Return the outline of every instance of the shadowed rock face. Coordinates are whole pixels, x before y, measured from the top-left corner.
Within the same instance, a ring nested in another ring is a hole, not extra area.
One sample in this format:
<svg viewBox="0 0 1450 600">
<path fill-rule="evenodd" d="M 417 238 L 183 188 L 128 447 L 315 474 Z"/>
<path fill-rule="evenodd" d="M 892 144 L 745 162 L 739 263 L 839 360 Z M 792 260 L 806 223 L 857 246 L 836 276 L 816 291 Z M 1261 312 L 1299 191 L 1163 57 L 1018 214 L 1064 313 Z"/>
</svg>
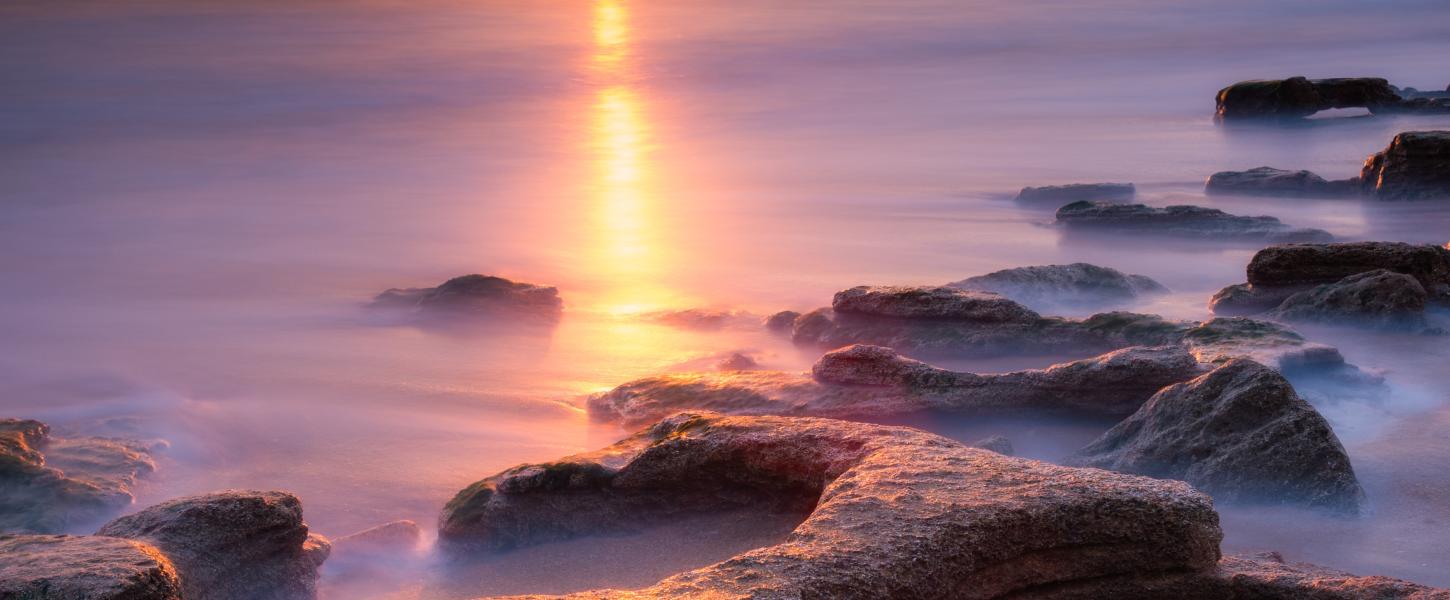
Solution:
<svg viewBox="0 0 1450 600">
<path fill-rule="evenodd" d="M 91 526 L 132 503 L 134 498 L 130 490 L 138 477 L 156 470 L 150 455 L 152 445 L 134 441 L 94 437 L 52 438 L 48 425 L 32 420 L 0 419 L 0 531 L 51 533 L 84 526 Z"/>
<path fill-rule="evenodd" d="M 473 274 L 453 278 L 434 288 L 395 288 L 384 291 L 373 300 L 372 307 L 411 310 L 423 315 L 442 317 L 507 315 L 524 315 L 556 320 L 563 308 L 556 288 L 512 281 L 498 277 Z"/>
<path fill-rule="evenodd" d="M 1183 483 L 1134 477 L 1097 470 L 1079 470 L 998 455 L 916 430 L 811 418 L 739 417 L 689 413 L 673 416 L 611 447 L 545 464 L 516 467 L 467 487 L 445 507 L 440 520 L 440 539 L 449 550 L 503 549 L 592 534 L 635 529 L 664 517 L 762 504 L 811 510 L 786 541 L 674 576 L 644 590 L 584 592 L 575 597 L 864 598 L 999 598 L 1044 587 L 1069 588 L 1103 577 L 1148 578 L 1161 574 L 1212 573 L 1218 557 L 1219 527 L 1209 499 Z"/>
<path fill-rule="evenodd" d="M 1135 197 L 1135 186 L 1131 183 L 1089 183 L 1087 184 L 1072 184 L 1036 187 L 1024 187 L 1016 197 L 1016 201 L 1027 203 L 1053 203 L 1059 206 L 1063 203 L 1078 201 L 1129 201 Z"/>
<path fill-rule="evenodd" d="M 1423 287 L 1414 277 L 1381 269 L 1350 276 L 1335 283 L 1323 285 L 1311 290 L 1294 294 L 1269 313 L 1269 317 L 1285 321 L 1312 322 L 1419 330 L 1426 330 L 1425 311 L 1428 295 Z"/>
<path fill-rule="evenodd" d="M 317 570 L 330 551 L 330 544 L 322 537 L 310 534 L 302 518 L 302 506 L 296 497 L 283 492 L 228 491 L 175 499 L 114 520 L 98 530 L 97 535 L 131 539 L 154 545 L 174 564 L 181 578 L 187 600 L 299 600 L 316 598 Z"/>
<path fill-rule="evenodd" d="M 1256 216 L 1252 217 L 1232 215 L 1217 209 L 1185 205 L 1178 205 L 1156 208 L 1141 204 L 1120 204 L 1081 201 L 1062 206 L 1056 213 L 1057 224 L 1075 230 L 1131 234 L 1149 236 L 1209 240 L 1287 242 L 1321 242 L 1330 240 L 1334 237 L 1323 229 L 1293 228 L 1270 216 Z"/>
<path fill-rule="evenodd" d="M 19 600 L 181 600 L 181 590 L 177 575 L 171 564 L 156 548 L 139 542 L 103 537 L 84 537 L 60 535 L 0 535 L 0 598 Z"/>
<path fill-rule="evenodd" d="M 1248 119 L 1296 120 L 1326 109 L 1363 107 L 1375 112 L 1385 112 L 1399 105 L 1402 99 L 1386 80 L 1377 78 L 1347 78 L 1312 80 L 1302 77 L 1294 77 L 1281 80 L 1255 80 L 1239 82 L 1218 91 L 1216 114 L 1222 120 Z"/>
<path fill-rule="evenodd" d="M 1450 131 L 1403 132 L 1395 136 L 1386 149 L 1369 157 L 1365 162 L 1360 175 L 1361 184 L 1365 192 L 1384 200 L 1450 199 Z"/>
<path fill-rule="evenodd" d="M 1414 277 L 1426 291 L 1429 302 L 1450 303 L 1450 249 L 1428 244 L 1418 245 L 1399 242 L 1354 242 L 1331 244 L 1291 244 L 1269 247 L 1257 252 L 1246 268 L 1248 283 L 1230 286 L 1218 292 L 1210 302 L 1210 308 L 1217 314 L 1254 314 L 1271 310 L 1293 295 L 1321 285 L 1337 283 L 1347 277 L 1381 269 Z"/>
<path fill-rule="evenodd" d="M 1323 177 L 1306 170 L 1290 171 L 1265 166 L 1243 171 L 1223 171 L 1212 174 L 1207 180 L 1205 190 L 1207 194 L 1230 194 L 1264 196 L 1316 196 L 1320 197 L 1353 195 L 1359 192 L 1359 180 L 1326 181 Z"/>
<path fill-rule="evenodd" d="M 1222 502 L 1301 504 L 1350 513 L 1356 513 L 1364 497 L 1344 449 L 1324 418 L 1299 397 L 1281 374 L 1250 360 L 1238 359 L 1191 381 L 1170 386 L 1152 397 L 1137 412 L 1068 459 L 1067 464 L 1187 481 Z"/>
<path fill-rule="evenodd" d="M 1143 297 L 1167 293 L 1168 289 L 1149 277 L 1122 273 L 1118 270 L 1085 263 L 1062 265 L 1031 266 L 1003 270 L 947 284 L 950 288 L 996 293 L 1029 306 L 1058 307 L 1089 306 L 1105 306 L 1130 302 Z"/>
<path fill-rule="evenodd" d="M 815 364 L 812 374 L 779 372 L 707 373 L 658 376 L 637 380 L 590 398 L 587 403 L 591 418 L 637 426 L 683 410 L 707 410 L 736 415 L 789 415 L 863 419 L 881 418 L 926 411 L 974 414 L 1082 414 L 1122 416 L 1130 413 L 1165 385 L 1188 380 L 1203 372 L 1192 355 L 1183 347 L 1131 348 L 1084 360 L 1060 364 L 1044 369 L 984 375 L 943 370 L 902 356 L 887 348 L 857 345 L 828 353 Z"/>
</svg>

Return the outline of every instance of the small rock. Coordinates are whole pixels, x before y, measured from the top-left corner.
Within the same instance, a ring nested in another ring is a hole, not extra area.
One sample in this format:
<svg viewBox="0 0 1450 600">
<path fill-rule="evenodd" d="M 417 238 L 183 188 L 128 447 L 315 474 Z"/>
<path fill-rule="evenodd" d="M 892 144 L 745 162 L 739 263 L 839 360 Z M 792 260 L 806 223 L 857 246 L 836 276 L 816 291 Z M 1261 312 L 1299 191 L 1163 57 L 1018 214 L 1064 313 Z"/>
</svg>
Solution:
<svg viewBox="0 0 1450 600">
<path fill-rule="evenodd" d="M 737 352 L 731 354 L 716 365 L 716 368 L 721 371 L 743 371 L 754 370 L 760 367 L 752 357 L 741 353 Z"/>
<path fill-rule="evenodd" d="M 792 329 L 796 320 L 802 315 L 798 312 L 789 310 L 785 310 L 776 313 L 768 317 L 764 323 L 765 328 L 769 331 L 777 333 L 789 333 Z"/>
<path fill-rule="evenodd" d="M 380 555 L 404 555 L 418 551 L 423 541 L 422 529 L 413 520 L 399 520 L 380 525 L 331 540 L 332 544 L 332 552 L 329 558 L 346 560 L 350 557 L 372 557 Z"/>
<path fill-rule="evenodd" d="M 1133 301 L 1143 297 L 1168 293 L 1168 289 L 1149 277 L 1126 274 L 1115 269 L 1084 263 L 1062 265 L 1030 266 L 1002 270 L 947 284 L 951 288 L 995 293 L 1032 307 L 1060 307 L 1103 306 Z"/>
<path fill-rule="evenodd" d="M 649 321 L 678 328 L 709 331 L 721 329 L 732 323 L 741 322 L 752 318 L 749 314 L 728 310 L 706 309 L 690 309 L 659 311 L 645 314 L 644 318 Z"/>
<path fill-rule="evenodd" d="M 1264 216 L 1249 217 L 1229 214 L 1217 209 L 1185 205 L 1155 208 L 1140 204 L 1116 204 L 1100 202 L 1075 202 L 1059 208 L 1056 215 L 1057 224 L 1077 230 L 1207 240 L 1287 242 L 1319 242 L 1331 240 L 1333 236 L 1324 230 L 1290 227 L 1274 217 Z"/>
<path fill-rule="evenodd" d="M 0 419 L 0 470 L 0 531 L 51 533 L 91 526 L 131 504 L 134 499 L 131 489 L 138 477 L 156 470 L 150 455 L 150 445 L 126 440 L 87 437 L 65 438 L 51 437 L 49 426 L 34 420 Z"/>
<path fill-rule="evenodd" d="M 176 572 L 169 561 L 155 547 L 139 542 L 105 537 L 56 535 L 0 535 L 0 597 L 9 600 L 181 600 L 181 587 Z"/>
<path fill-rule="evenodd" d="M 1066 202 L 1083 201 L 1128 201 L 1133 199 L 1136 193 L 1135 186 L 1131 183 L 1081 183 L 1052 186 L 1023 187 L 1015 201 L 1027 203 L 1052 203 L 1058 205 Z"/>
<path fill-rule="evenodd" d="M 1398 133 L 1384 150 L 1369 157 L 1362 168 L 1360 180 L 1365 192 L 1383 200 L 1450 199 L 1450 131 L 1419 131 Z"/>
<path fill-rule="evenodd" d="M 372 306 L 378 308 L 404 309 L 424 315 L 453 317 L 462 316 L 524 315 L 548 319 L 557 319 L 563 307 L 556 288 L 512 281 L 500 277 L 472 274 L 453 278 L 434 288 L 397 288 L 386 290 L 373 300 Z"/>
<path fill-rule="evenodd" d="M 973 447 L 991 451 L 1004 456 L 1014 456 L 1014 449 L 1009 439 L 1003 436 L 995 435 L 977 441 L 970 444 Z"/>
<path fill-rule="evenodd" d="M 1428 295 L 1423 286 L 1412 276 L 1381 269 L 1349 276 L 1335 283 L 1323 285 L 1289 297 L 1269 314 L 1270 318 L 1294 322 L 1315 322 L 1419 330 L 1426 330 L 1425 311 Z"/>
<path fill-rule="evenodd" d="M 1290 171 L 1265 166 L 1243 171 L 1224 171 L 1215 173 L 1208 178 L 1205 187 L 1208 194 L 1229 194 L 1267 196 L 1315 196 L 1326 197 L 1358 194 L 1358 180 L 1328 181 L 1316 174 L 1306 170 Z"/>
<path fill-rule="evenodd" d="M 834 313 L 905 319 L 925 319 L 990 323 L 1030 323 L 1041 319 L 1040 315 L 1009 299 L 994 293 L 976 292 L 940 287 L 859 286 L 836 293 L 832 306 Z"/>
</svg>

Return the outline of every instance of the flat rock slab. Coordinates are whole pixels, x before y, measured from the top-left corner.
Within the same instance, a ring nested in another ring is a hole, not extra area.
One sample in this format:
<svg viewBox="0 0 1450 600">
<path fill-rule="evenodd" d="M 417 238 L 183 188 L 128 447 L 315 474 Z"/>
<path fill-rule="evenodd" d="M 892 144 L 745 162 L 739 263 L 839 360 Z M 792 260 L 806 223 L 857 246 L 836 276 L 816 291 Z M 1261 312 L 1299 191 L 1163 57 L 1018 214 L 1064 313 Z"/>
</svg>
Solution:
<svg viewBox="0 0 1450 600">
<path fill-rule="evenodd" d="M 672 577 L 643 590 L 583 592 L 578 598 L 875 598 L 942 597 L 989 599 L 1040 588 L 1068 588 L 1104 577 L 1149 578 L 1164 574 L 1213 573 L 1221 534 L 1210 500 L 1184 483 L 1057 466 L 976 449 L 914 429 L 795 417 L 729 417 L 708 413 L 684 413 L 669 418 L 611 447 L 545 464 L 518 466 L 468 487 L 447 504 L 440 519 L 440 541 L 453 553 L 499 550 L 593 534 L 635 529 L 665 517 L 714 512 L 744 505 L 791 505 L 811 511 L 785 541 Z"/>
<path fill-rule="evenodd" d="M 1115 269 L 1084 263 L 1074 263 L 1063 265 L 1030 266 L 1002 270 L 947 284 L 951 288 L 1000 294 L 1030 307 L 1103 307 L 1128 303 L 1144 298 L 1169 293 L 1167 288 L 1148 276 L 1124 273 Z"/>
<path fill-rule="evenodd" d="M 1231 315 L 1257 314 L 1274 309 L 1290 296 L 1323 285 L 1336 283 L 1348 277 L 1376 270 L 1384 270 L 1414 277 L 1427 293 L 1427 301 L 1442 304 L 1450 303 L 1450 249 L 1437 245 L 1371 241 L 1328 244 L 1289 244 L 1272 246 L 1258 251 L 1246 267 L 1247 282 L 1226 287 L 1217 293 L 1210 302 L 1210 307 L 1216 314 Z"/>
<path fill-rule="evenodd" d="M 1240 242 L 1247 241 L 1276 243 L 1297 242 L 1326 242 L 1333 240 L 1333 235 L 1324 230 L 1292 227 L 1271 216 L 1245 216 L 1233 215 L 1217 209 L 1187 205 L 1175 205 L 1157 208 L 1141 204 L 1122 204 L 1080 201 L 1063 206 L 1055 213 L 1058 225 L 1077 231 L 1127 234 L 1165 238 Z"/>
<path fill-rule="evenodd" d="M 1248 120 L 1259 119 L 1282 120 L 1298 120 L 1326 109 L 1363 107 L 1375 112 L 1393 112 L 1403 99 L 1384 78 L 1340 78 L 1311 80 L 1301 76 L 1277 80 L 1252 80 L 1235 83 L 1220 90 L 1216 96 L 1216 116 L 1222 120 Z"/>
<path fill-rule="evenodd" d="M 1329 181 L 1314 173 L 1306 170 L 1291 171 L 1265 166 L 1243 171 L 1223 171 L 1212 174 L 1206 181 L 1205 190 L 1207 194 L 1227 194 L 1261 196 L 1307 197 L 1333 197 L 1359 194 L 1359 179 L 1335 181 Z"/>
<path fill-rule="evenodd" d="M 154 547 L 138 542 L 113 538 L 89 536 L 0 534 L 0 598 L 20 600 L 181 600 L 181 590 L 177 574 L 169 561 Z"/>
<path fill-rule="evenodd" d="M 453 278 L 434 288 L 395 288 L 387 290 L 375 297 L 370 306 L 377 309 L 402 310 L 419 317 L 451 319 L 471 317 L 525 317 L 546 321 L 556 320 L 562 312 L 563 304 L 555 287 L 512 281 L 501 277 L 472 274 Z"/>
<path fill-rule="evenodd" d="M 1052 186 L 1024 187 L 1016 197 L 1016 201 L 1024 203 L 1036 203 L 1060 205 L 1067 202 L 1084 201 L 1131 201 L 1137 192 L 1133 183 L 1078 183 Z"/>
<path fill-rule="evenodd" d="M 131 490 L 138 477 L 156 470 L 151 455 L 152 445 L 128 440 L 90 437 L 62 438 L 52 437 L 48 425 L 32 420 L 0 419 L 0 487 L 0 531 L 55 533 L 79 527 L 90 527 L 119 512 L 135 500 Z"/>
</svg>

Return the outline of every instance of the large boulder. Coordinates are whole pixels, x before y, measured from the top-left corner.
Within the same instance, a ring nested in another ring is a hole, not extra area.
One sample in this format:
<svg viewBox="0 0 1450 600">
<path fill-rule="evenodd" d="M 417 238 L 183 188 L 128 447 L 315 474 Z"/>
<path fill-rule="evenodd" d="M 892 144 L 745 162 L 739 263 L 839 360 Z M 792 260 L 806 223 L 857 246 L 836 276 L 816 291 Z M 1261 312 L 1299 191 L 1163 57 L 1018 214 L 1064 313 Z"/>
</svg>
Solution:
<svg viewBox="0 0 1450 600">
<path fill-rule="evenodd" d="M 1322 197 L 1358 194 L 1358 180 L 1329 181 L 1318 175 L 1307 170 L 1291 171 L 1264 166 L 1244 171 L 1223 171 L 1212 174 L 1206 181 L 1205 190 L 1207 194 L 1227 194 L 1265 196 L 1317 196 Z"/>
<path fill-rule="evenodd" d="M 286 492 L 232 490 L 171 500 L 117 519 L 103 526 L 96 535 L 137 540 L 156 546 L 176 567 L 183 585 L 183 593 L 188 600 L 299 600 L 315 598 L 318 569 L 327 556 L 331 546 L 324 538 L 310 533 L 302 518 L 301 501 Z"/>
<path fill-rule="evenodd" d="M 912 429 L 799 417 L 728 417 L 707 413 L 683 413 L 669 418 L 610 447 L 548 463 L 517 466 L 467 487 L 445 506 L 440 519 L 440 543 L 450 552 L 500 550 L 595 534 L 636 530 L 665 518 L 751 506 L 775 506 L 810 512 L 785 541 L 668 578 L 643 590 L 584 592 L 577 597 L 862 598 L 944 597 L 997 598 L 1040 589 L 1070 589 L 1112 576 L 1133 580 L 1185 574 L 1211 575 L 1216 567 L 1221 533 L 1209 498 L 1181 482 L 1147 479 L 1097 470 L 1079 470 L 1008 457 Z"/>
<path fill-rule="evenodd" d="M 131 489 L 138 477 L 156 470 L 151 455 L 153 444 L 120 439 L 87 437 L 61 438 L 52 436 L 48 425 L 34 420 L 0 419 L 0 531 L 53 533 L 93 526 L 132 503 L 134 499 Z"/>
<path fill-rule="evenodd" d="M 1355 514 L 1364 497 L 1344 448 L 1324 418 L 1297 394 L 1287 380 L 1275 371 L 1248 359 L 1236 359 L 1209 373 L 1188 382 L 1172 385 L 1157 393 L 1135 413 L 1071 457 L 1066 464 L 1186 481 L 1222 502 L 1284 504 L 1299 504 Z"/>
<path fill-rule="evenodd" d="M 1411 244 L 1400 242 L 1354 242 L 1330 244 L 1288 244 L 1269 247 L 1257 252 L 1246 268 L 1247 283 L 1230 286 L 1216 294 L 1209 304 L 1215 314 L 1232 315 L 1254 314 L 1271 310 L 1293 295 L 1322 285 L 1336 283 L 1350 276 L 1381 269 L 1414 277 L 1425 290 L 1429 302 L 1450 303 L 1450 249 L 1430 244 Z"/>
<path fill-rule="evenodd" d="M 1392 108 L 1401 103 L 1401 98 L 1386 80 L 1377 78 L 1346 78 L 1311 80 L 1304 77 L 1293 77 L 1280 80 L 1254 80 L 1238 82 L 1220 90 L 1216 97 L 1216 114 L 1222 120 L 1258 119 L 1297 120 L 1325 109 L 1363 107 L 1377 113 Z"/>
<path fill-rule="evenodd" d="M 512 281 L 501 277 L 472 274 L 453 278 L 434 288 L 393 288 L 380 293 L 371 303 L 374 308 L 406 310 L 422 316 L 445 317 L 488 317 L 492 316 L 525 317 L 548 320 L 558 319 L 563 305 L 556 288 Z"/>
<path fill-rule="evenodd" d="M 1063 265 L 1030 266 L 1001 270 L 947 284 L 950 288 L 996 293 L 1031 307 L 1098 307 L 1131 302 L 1145 297 L 1167 293 L 1169 289 L 1147 276 L 1124 273 L 1115 269 L 1084 263 L 1074 263 Z"/>
<path fill-rule="evenodd" d="M 1412 276 L 1381 269 L 1349 276 L 1337 282 L 1292 295 L 1268 314 L 1270 318 L 1293 322 L 1317 322 L 1342 325 L 1353 325 L 1416 330 L 1427 330 L 1425 311 L 1428 295 L 1423 286 Z"/>
<path fill-rule="evenodd" d="M 1202 372 L 1196 360 L 1184 347 L 1129 348 L 1090 359 L 1058 364 L 1046 369 L 982 375 L 945 370 L 901 356 L 888 348 L 857 345 L 827 353 L 815 364 L 812 373 L 755 372 L 674 374 L 639 379 L 588 398 L 587 406 L 592 419 L 618 422 L 634 427 L 683 410 L 707 410 L 736 415 L 796 415 L 872 420 L 928 411 L 981 415 L 1000 414 L 1125 416 L 1164 386 L 1193 378 Z"/>
<path fill-rule="evenodd" d="M 1271 216 L 1242 216 L 1229 214 L 1217 209 L 1186 205 L 1176 205 L 1158 208 L 1140 204 L 1121 204 L 1081 201 L 1062 206 L 1055 215 L 1058 225 L 1077 231 L 1202 240 L 1239 242 L 1248 241 L 1277 243 L 1292 242 L 1323 242 L 1333 239 L 1332 234 L 1320 229 L 1294 228 Z"/>
<path fill-rule="evenodd" d="M 181 600 L 181 589 L 177 574 L 171 563 L 156 548 L 139 542 L 105 537 L 57 535 L 13 535 L 0 535 L 0 597 L 9 600 Z"/>
<path fill-rule="evenodd" d="M 1419 131 L 1398 133 L 1384 150 L 1369 157 L 1362 168 L 1360 180 L 1365 192 L 1383 200 L 1450 199 L 1450 131 Z"/>
<path fill-rule="evenodd" d="M 1131 201 L 1136 193 L 1135 186 L 1131 183 L 1080 183 L 1060 185 L 1022 188 L 1016 198 L 1017 202 L 1048 204 L 1059 206 L 1066 202 L 1084 201 Z"/>
</svg>

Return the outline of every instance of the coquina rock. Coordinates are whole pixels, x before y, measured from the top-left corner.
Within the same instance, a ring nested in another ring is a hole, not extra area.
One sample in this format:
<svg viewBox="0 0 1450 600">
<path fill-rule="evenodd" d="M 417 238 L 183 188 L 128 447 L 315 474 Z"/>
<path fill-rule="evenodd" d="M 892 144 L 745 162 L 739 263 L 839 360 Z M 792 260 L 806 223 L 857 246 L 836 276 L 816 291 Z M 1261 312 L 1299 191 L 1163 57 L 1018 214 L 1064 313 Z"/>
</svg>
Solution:
<svg viewBox="0 0 1450 600">
<path fill-rule="evenodd" d="M 177 574 L 170 562 L 155 547 L 135 541 L 92 536 L 0 534 L 0 597 L 9 600 L 181 600 L 181 589 Z"/>
<path fill-rule="evenodd" d="M 301 600 L 315 598 L 318 568 L 331 550 L 326 539 L 310 533 L 302 518 L 301 501 L 286 492 L 232 490 L 171 500 L 114 520 L 101 528 L 96 535 L 135 540 L 155 546 L 172 562 L 180 576 L 186 600 Z"/>
<path fill-rule="evenodd" d="M 1016 198 L 1016 202 L 1050 204 L 1058 206 L 1068 202 L 1083 201 L 1130 201 L 1135 197 L 1136 191 L 1133 183 L 1080 183 L 1051 186 L 1023 187 Z"/>
<path fill-rule="evenodd" d="M 1210 307 L 1216 314 L 1229 315 L 1254 314 L 1274 309 L 1290 296 L 1322 285 L 1336 283 L 1350 276 L 1381 269 L 1414 277 L 1426 291 L 1428 301 L 1443 304 L 1450 303 L 1450 250 L 1440 246 L 1397 242 L 1353 242 L 1330 244 L 1288 244 L 1269 247 L 1257 252 L 1246 268 L 1247 283 L 1230 286 L 1218 292 L 1210 302 Z"/>
<path fill-rule="evenodd" d="M 1428 295 L 1423 286 L 1412 276 L 1381 269 L 1349 276 L 1337 282 L 1292 295 L 1267 315 L 1271 318 L 1294 322 L 1317 322 L 1344 325 L 1354 325 L 1425 331 L 1429 329 L 1425 317 Z"/>
<path fill-rule="evenodd" d="M 1187 481 L 1222 502 L 1285 504 L 1299 504 L 1349 513 L 1357 513 L 1364 496 L 1343 446 L 1322 416 L 1298 396 L 1288 381 L 1275 371 L 1248 359 L 1236 359 L 1213 371 L 1188 382 L 1172 385 L 1152 397 L 1134 414 L 1068 459 L 1067 464 Z"/>
<path fill-rule="evenodd" d="M 499 277 L 473 274 L 453 278 L 434 288 L 394 288 L 382 292 L 371 302 L 374 308 L 407 310 L 421 316 L 450 317 L 522 316 L 552 320 L 560 315 L 563 305 L 556 288 L 513 281 Z"/>
<path fill-rule="evenodd" d="M 1128 348 L 1094 358 L 1055 365 L 1046 369 L 983 375 L 945 370 L 905 357 L 884 347 L 855 345 L 825 354 L 809 373 L 761 371 L 725 373 L 670 374 L 636 380 L 589 398 L 587 405 L 592 419 L 618 421 L 630 427 L 652 422 L 681 410 L 707 410 L 736 415 L 800 415 L 869 420 L 928 411 L 973 414 L 1058 414 L 1127 416 L 1165 385 L 1189 380 L 1203 372 L 1194 356 L 1181 346 Z"/>
<path fill-rule="evenodd" d="M 1384 150 L 1369 157 L 1365 162 L 1360 175 L 1361 184 L 1365 192 L 1383 200 L 1450 199 L 1450 131 L 1420 131 L 1399 133 Z"/>
<path fill-rule="evenodd" d="M 1084 263 L 1061 265 L 1030 266 L 1002 270 L 947 284 L 950 288 L 996 293 L 1028 306 L 1036 308 L 1073 307 L 1103 307 L 1128 303 L 1147 297 L 1168 293 L 1168 289 L 1156 281 L 1144 275 L 1126 274 L 1115 269 Z"/>
<path fill-rule="evenodd" d="M 1080 201 L 1063 206 L 1056 212 L 1056 220 L 1059 225 L 1075 231 L 1126 234 L 1167 238 L 1238 242 L 1248 241 L 1276 243 L 1297 242 L 1326 242 L 1333 239 L 1333 235 L 1321 229 L 1293 228 L 1272 216 L 1242 216 L 1229 214 L 1217 209 L 1186 205 L 1176 205 L 1158 208 L 1140 204 L 1120 204 Z"/>
<path fill-rule="evenodd" d="M 610 447 L 544 464 L 518 466 L 469 486 L 448 503 L 440 518 L 440 540 L 447 550 L 458 553 L 505 549 L 593 534 L 634 530 L 663 518 L 753 505 L 787 507 L 810 512 L 782 543 L 745 552 L 713 565 L 682 573 L 642 590 L 584 592 L 580 598 L 931 598 L 947 596 L 972 599 L 1035 597 L 1033 592 L 1095 585 L 1100 578 L 1149 579 L 1168 575 L 1213 574 L 1219 557 L 1220 530 L 1210 500 L 1184 483 L 1064 467 L 998 455 L 913 429 L 798 417 L 726 417 L 708 412 L 675 415 Z"/>
<path fill-rule="evenodd" d="M 136 441 L 91 437 L 59 438 L 51 436 L 49 426 L 34 420 L 0 419 L 0 531 L 47 533 L 61 532 L 81 527 L 91 527 L 129 505 L 134 501 L 131 489 L 138 477 L 156 470 L 151 455 L 152 445 Z"/>
<path fill-rule="evenodd" d="M 1207 194 L 1228 194 L 1266 196 L 1308 196 L 1329 197 L 1359 194 L 1359 179 L 1334 181 L 1329 181 L 1318 175 L 1306 170 L 1290 171 L 1264 166 L 1244 171 L 1223 171 L 1212 174 L 1206 181 L 1205 190 Z"/>
</svg>

